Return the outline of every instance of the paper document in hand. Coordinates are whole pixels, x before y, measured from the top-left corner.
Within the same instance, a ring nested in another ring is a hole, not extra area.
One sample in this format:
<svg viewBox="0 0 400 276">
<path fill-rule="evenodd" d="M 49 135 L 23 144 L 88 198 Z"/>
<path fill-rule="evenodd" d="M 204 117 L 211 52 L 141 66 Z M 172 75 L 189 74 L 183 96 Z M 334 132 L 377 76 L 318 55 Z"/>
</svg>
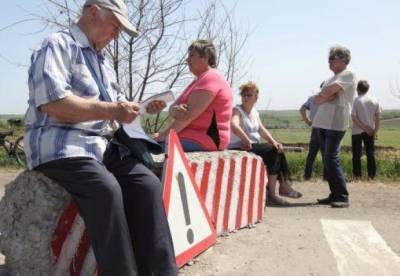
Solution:
<svg viewBox="0 0 400 276">
<path fill-rule="evenodd" d="M 137 116 L 135 120 L 132 122 L 128 124 L 123 124 L 123 128 L 128 136 L 134 138 L 149 140 L 149 137 L 145 132 L 141 126 L 140 121 L 140 116 Z"/>
<path fill-rule="evenodd" d="M 166 102 L 167 103 L 171 101 L 175 100 L 175 98 L 174 94 L 172 90 L 167 90 L 167 91 L 156 94 L 152 96 L 140 103 L 140 113 L 146 113 L 146 109 L 148 104 L 153 101 L 157 100 Z"/>
</svg>

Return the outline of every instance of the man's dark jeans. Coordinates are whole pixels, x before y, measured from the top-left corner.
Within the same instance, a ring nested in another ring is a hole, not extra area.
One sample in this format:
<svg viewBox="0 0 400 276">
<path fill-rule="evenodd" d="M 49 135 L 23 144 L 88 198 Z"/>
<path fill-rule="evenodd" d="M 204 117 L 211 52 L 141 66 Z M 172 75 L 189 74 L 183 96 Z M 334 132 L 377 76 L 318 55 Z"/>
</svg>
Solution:
<svg viewBox="0 0 400 276">
<path fill-rule="evenodd" d="M 307 156 L 305 169 L 304 172 L 304 177 L 305 179 L 309 179 L 311 177 L 312 173 L 313 164 L 317 154 L 320 148 L 320 145 L 318 131 L 319 133 L 318 128 L 312 128 L 309 144 L 309 151 Z"/>
<path fill-rule="evenodd" d="M 319 129 L 319 134 L 321 149 L 323 153 L 323 157 L 324 169 L 329 186 L 331 192 L 329 196 L 332 201 L 337 201 L 348 202 L 348 193 L 345 178 L 340 163 L 339 155 L 340 151 L 341 143 L 345 133 L 345 131 L 337 131 L 333 130 Z"/>
<path fill-rule="evenodd" d="M 368 135 L 368 134 L 364 132 L 356 135 L 352 135 L 352 151 L 353 173 L 354 177 L 361 177 L 362 173 L 361 172 L 361 167 L 362 145 L 362 141 L 364 144 L 367 160 L 367 169 L 369 178 L 374 178 L 376 174 L 375 148 L 374 143 L 374 137 Z"/>
</svg>

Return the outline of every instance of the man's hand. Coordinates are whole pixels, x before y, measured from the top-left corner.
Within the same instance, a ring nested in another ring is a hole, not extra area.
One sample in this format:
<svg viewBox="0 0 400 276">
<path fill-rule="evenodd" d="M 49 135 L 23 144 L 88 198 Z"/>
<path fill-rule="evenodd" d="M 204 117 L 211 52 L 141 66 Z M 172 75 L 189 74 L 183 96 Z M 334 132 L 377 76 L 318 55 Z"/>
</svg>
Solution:
<svg viewBox="0 0 400 276">
<path fill-rule="evenodd" d="M 177 120 L 184 121 L 186 121 L 189 117 L 189 112 L 186 104 L 179 104 L 181 105 L 176 105 L 171 108 L 170 113 L 173 118 Z"/>
<path fill-rule="evenodd" d="M 367 134 L 372 137 L 376 136 L 375 135 L 375 130 L 366 125 L 364 125 L 365 129 L 364 129 Z"/>
<path fill-rule="evenodd" d="M 166 107 L 166 103 L 163 101 L 158 100 L 154 100 L 147 105 L 146 109 L 147 113 L 153 114 L 157 114 L 158 113 L 163 109 Z"/>
<path fill-rule="evenodd" d="M 116 110 L 114 115 L 114 119 L 121 123 L 129 123 L 133 121 L 137 116 L 139 114 L 140 106 L 138 103 L 134 102 L 119 102 L 118 101 Z"/>
</svg>

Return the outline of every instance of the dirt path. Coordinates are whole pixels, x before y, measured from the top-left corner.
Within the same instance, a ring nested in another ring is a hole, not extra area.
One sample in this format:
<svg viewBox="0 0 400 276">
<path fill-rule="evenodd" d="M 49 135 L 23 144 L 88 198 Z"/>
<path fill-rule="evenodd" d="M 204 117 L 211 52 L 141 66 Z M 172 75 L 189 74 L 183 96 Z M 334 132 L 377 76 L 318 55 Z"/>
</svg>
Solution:
<svg viewBox="0 0 400 276">
<path fill-rule="evenodd" d="M 284 208 L 267 208 L 264 217 L 264 221 L 252 229 L 243 229 L 226 237 L 219 237 L 217 244 L 198 257 L 194 265 L 181 268 L 180 275 L 216 276 L 279 275 L 340 275 L 335 257 L 325 237 L 321 224 L 321 219 L 369 221 L 389 246 L 396 254 L 400 255 L 400 238 L 399 234 L 400 224 L 400 185 L 395 183 L 389 184 L 383 184 L 378 182 L 368 183 L 350 183 L 349 188 L 351 199 L 351 205 L 349 209 L 333 209 L 329 207 L 314 205 L 315 199 L 327 195 L 328 188 L 326 183 L 318 181 L 314 182 L 294 183 L 295 187 L 305 195 L 299 200 L 292 200 L 293 206 Z M 4 185 L 14 178 L 18 171 L 8 171 L 0 170 L 0 193 L 2 197 L 4 190 Z M 372 270 L 370 275 L 376 275 Z"/>
<path fill-rule="evenodd" d="M 4 189 L 6 184 L 7 184 L 15 178 L 22 170 L 12 169 L 5 169 L 1 168 L 0 171 L 0 199 L 4 194 Z"/>
</svg>

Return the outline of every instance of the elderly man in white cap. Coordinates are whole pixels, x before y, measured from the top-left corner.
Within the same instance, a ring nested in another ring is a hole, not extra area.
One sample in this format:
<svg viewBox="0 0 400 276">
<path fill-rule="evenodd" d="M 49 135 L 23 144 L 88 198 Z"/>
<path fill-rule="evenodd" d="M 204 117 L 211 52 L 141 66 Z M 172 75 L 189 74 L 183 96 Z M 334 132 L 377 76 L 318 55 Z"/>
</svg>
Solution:
<svg viewBox="0 0 400 276">
<path fill-rule="evenodd" d="M 158 178 L 148 169 L 133 157 L 125 147 L 112 139 L 115 122 L 122 123 L 132 122 L 138 114 L 140 104 L 127 101 L 119 88 L 114 71 L 105 59 L 102 51 L 110 41 L 116 38 L 121 30 L 132 36 L 138 36 L 136 29 L 128 20 L 128 9 L 122 0 L 86 0 L 80 20 L 67 30 L 55 33 L 46 38 L 39 49 L 32 55 L 29 73 L 29 106 L 25 116 L 25 145 L 29 169 L 40 171 L 61 185 L 72 195 L 85 222 L 97 262 L 99 276 L 168 275 L 177 275 L 177 270 L 171 236 L 162 201 L 162 187 Z M 166 105 L 158 102 L 150 106 L 150 111 L 157 112 Z"/>
</svg>

